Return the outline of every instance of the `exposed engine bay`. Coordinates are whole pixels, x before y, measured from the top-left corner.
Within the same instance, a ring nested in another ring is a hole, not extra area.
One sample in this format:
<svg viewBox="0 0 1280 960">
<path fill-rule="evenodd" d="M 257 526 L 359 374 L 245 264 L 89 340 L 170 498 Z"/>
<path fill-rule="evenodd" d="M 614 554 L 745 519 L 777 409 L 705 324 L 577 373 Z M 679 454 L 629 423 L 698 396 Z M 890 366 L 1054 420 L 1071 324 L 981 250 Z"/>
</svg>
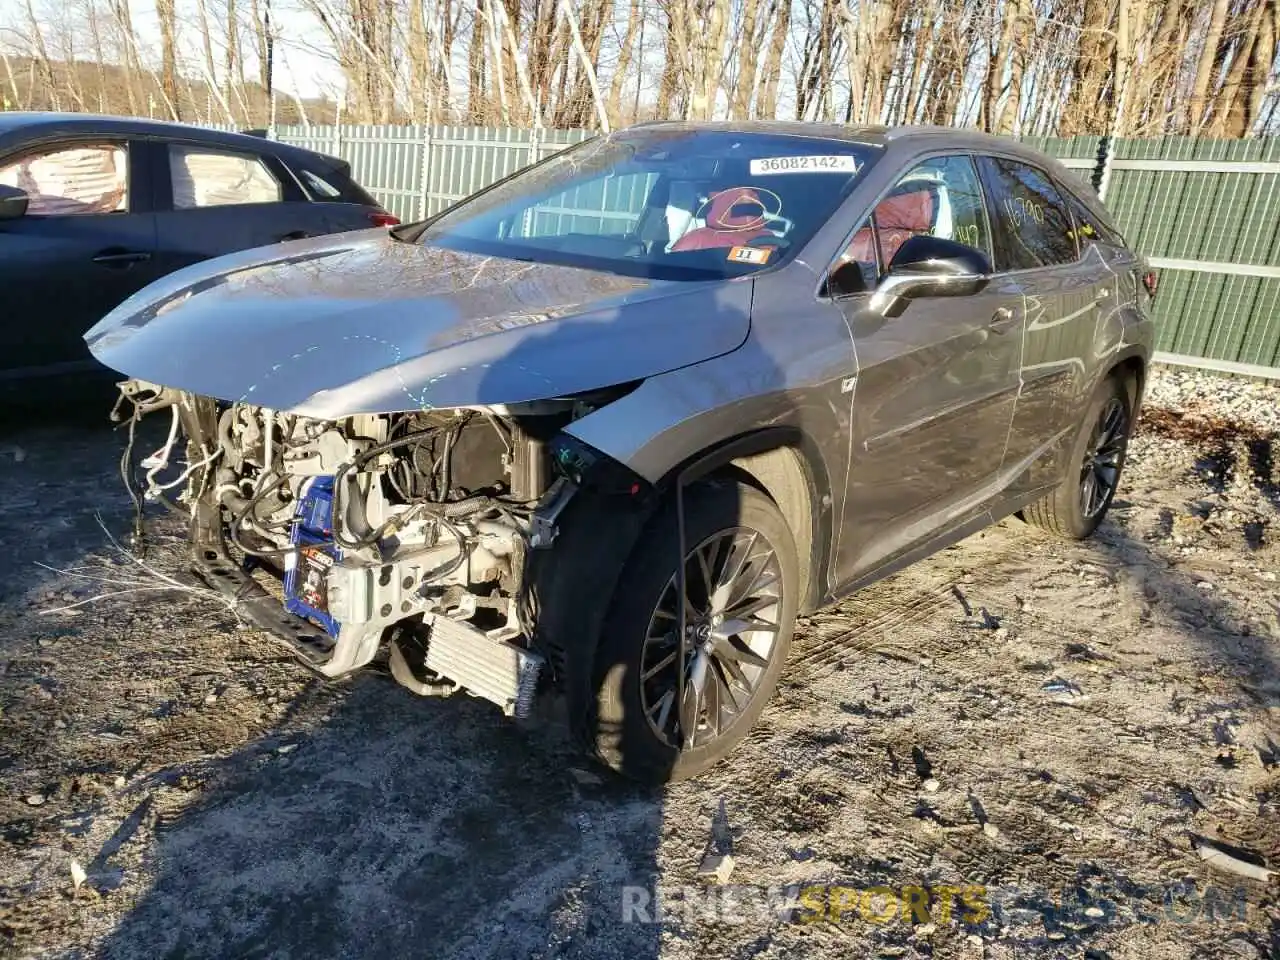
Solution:
<svg viewBox="0 0 1280 960">
<path fill-rule="evenodd" d="M 606 394 L 501 407 L 358 415 L 330 423 L 241 403 L 226 403 L 134 380 L 121 384 L 122 401 L 133 406 L 132 418 L 167 409 L 172 419 L 165 445 L 142 461 L 142 497 L 190 514 L 195 571 L 234 601 L 239 612 L 287 641 L 311 668 L 329 677 L 341 676 L 368 664 L 387 640 L 392 674 L 418 694 L 444 694 L 460 688 L 495 702 L 511 715 L 526 716 L 546 659 L 531 647 L 520 595 L 529 551 L 550 546 L 556 535 L 556 518 L 574 491 L 573 472 L 554 466 L 574 458 L 574 449 L 555 443 L 562 427 L 618 395 L 616 388 Z"/>
</svg>

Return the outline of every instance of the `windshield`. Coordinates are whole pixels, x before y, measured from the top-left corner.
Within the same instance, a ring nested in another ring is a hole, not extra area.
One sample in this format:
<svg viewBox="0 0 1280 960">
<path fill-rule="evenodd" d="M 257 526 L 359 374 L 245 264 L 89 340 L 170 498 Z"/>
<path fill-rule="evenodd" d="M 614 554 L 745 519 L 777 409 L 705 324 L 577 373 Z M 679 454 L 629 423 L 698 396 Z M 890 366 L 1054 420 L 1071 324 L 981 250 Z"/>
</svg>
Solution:
<svg viewBox="0 0 1280 960">
<path fill-rule="evenodd" d="M 824 223 L 881 151 L 873 146 L 811 137 L 720 131 L 652 128 L 626 131 L 575 146 L 465 201 L 424 225 L 415 239 L 422 243 L 486 255 L 603 270 L 629 275 L 674 280 L 704 280 L 741 276 L 788 261 Z"/>
</svg>

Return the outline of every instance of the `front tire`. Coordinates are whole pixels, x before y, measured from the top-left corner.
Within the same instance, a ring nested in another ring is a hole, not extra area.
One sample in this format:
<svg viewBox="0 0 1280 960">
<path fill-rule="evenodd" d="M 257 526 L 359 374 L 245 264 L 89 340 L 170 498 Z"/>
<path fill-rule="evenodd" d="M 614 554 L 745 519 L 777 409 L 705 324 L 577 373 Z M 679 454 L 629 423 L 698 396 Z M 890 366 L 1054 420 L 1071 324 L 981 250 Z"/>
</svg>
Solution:
<svg viewBox="0 0 1280 960">
<path fill-rule="evenodd" d="M 1133 420 L 1130 393 L 1124 380 L 1115 374 L 1102 381 L 1087 409 L 1078 435 L 1071 451 L 1067 472 L 1058 488 L 1023 511 L 1023 516 L 1029 523 L 1066 539 L 1082 540 L 1091 536 L 1103 520 L 1117 491 L 1127 452 L 1127 447 Z"/>
<path fill-rule="evenodd" d="M 675 502 L 661 508 L 625 566 L 606 619 L 592 673 L 594 697 L 587 731 L 588 745 L 603 763 L 629 778 L 652 784 L 680 781 L 707 770 L 737 746 L 760 715 L 773 692 L 791 644 L 800 574 L 792 534 L 773 501 L 752 486 L 730 480 L 711 480 L 688 488 L 684 495 L 685 542 L 684 575 L 688 606 L 681 681 L 677 561 L 680 544 Z"/>
</svg>

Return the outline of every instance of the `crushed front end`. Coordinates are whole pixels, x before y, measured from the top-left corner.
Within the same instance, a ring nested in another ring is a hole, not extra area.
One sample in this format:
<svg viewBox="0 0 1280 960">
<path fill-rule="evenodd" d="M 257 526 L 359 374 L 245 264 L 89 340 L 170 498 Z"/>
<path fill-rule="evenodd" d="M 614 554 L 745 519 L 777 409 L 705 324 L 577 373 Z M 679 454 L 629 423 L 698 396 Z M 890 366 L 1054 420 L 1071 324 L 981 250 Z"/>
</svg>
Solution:
<svg viewBox="0 0 1280 960">
<path fill-rule="evenodd" d="M 145 498 L 166 499 L 190 516 L 193 569 L 204 581 L 232 599 L 238 614 L 283 640 L 316 672 L 334 678 L 369 664 L 386 641 L 393 675 L 417 693 L 447 693 L 460 688 L 497 703 L 507 714 L 526 715 L 547 660 L 533 645 L 525 594 L 530 551 L 548 548 L 556 536 L 556 520 L 575 490 L 572 441 L 560 432 L 565 425 L 618 395 L 610 393 L 502 407 L 454 409 L 357 416 L 327 422 L 244 403 L 228 403 L 131 380 L 120 387 L 135 416 L 165 410 L 173 418 L 166 445 L 142 462 Z"/>
</svg>

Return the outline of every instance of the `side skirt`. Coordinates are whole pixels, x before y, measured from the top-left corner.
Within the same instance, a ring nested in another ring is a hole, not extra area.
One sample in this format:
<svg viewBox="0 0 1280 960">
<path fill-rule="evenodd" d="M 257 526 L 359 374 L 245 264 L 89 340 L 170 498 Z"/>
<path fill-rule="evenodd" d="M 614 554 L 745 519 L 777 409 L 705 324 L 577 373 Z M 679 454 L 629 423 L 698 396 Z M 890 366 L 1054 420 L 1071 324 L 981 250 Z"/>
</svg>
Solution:
<svg viewBox="0 0 1280 960">
<path fill-rule="evenodd" d="M 918 546 L 910 549 L 857 578 L 834 588 L 822 605 L 830 604 L 933 555 L 1014 514 L 1043 496 L 1054 486 L 1046 486 L 1020 496 L 1002 501 L 992 509 L 984 510 L 960 521 L 943 532 Z"/>
</svg>

